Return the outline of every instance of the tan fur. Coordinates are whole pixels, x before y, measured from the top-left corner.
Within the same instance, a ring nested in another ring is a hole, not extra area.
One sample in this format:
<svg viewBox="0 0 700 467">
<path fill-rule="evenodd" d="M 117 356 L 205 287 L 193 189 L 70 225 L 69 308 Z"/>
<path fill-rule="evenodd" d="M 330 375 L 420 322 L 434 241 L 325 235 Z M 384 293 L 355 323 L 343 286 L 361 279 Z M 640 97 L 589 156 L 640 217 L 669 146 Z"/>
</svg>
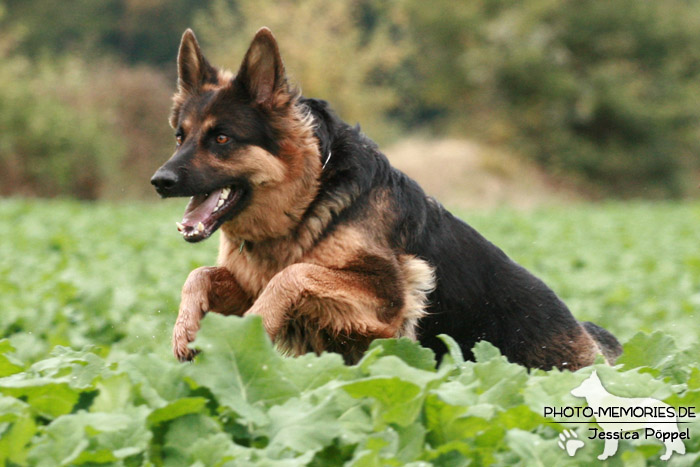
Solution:
<svg viewBox="0 0 700 467">
<path fill-rule="evenodd" d="M 222 86 L 222 87 L 227 85 L 233 80 L 234 76 L 233 72 L 229 70 L 225 69 L 219 69 L 218 71 L 217 78 L 220 86 Z"/>
<path fill-rule="evenodd" d="M 183 287 L 179 312 L 172 338 L 173 352 L 179 359 L 187 359 L 193 356 L 192 352 L 188 347 L 188 343 L 193 340 L 199 328 L 199 324 L 206 312 L 212 311 L 224 314 L 234 314 L 241 315 L 252 303 L 247 294 L 245 294 L 231 273 L 226 268 L 208 267 L 200 267 L 190 273 Z"/>
<path fill-rule="evenodd" d="M 405 299 L 404 309 L 402 313 L 404 320 L 403 324 L 399 330 L 397 337 L 407 337 L 414 340 L 417 339 L 418 322 L 425 314 L 428 294 L 435 288 L 435 278 L 434 269 L 426 262 L 412 256 L 406 255 L 400 256 L 401 268 L 406 285 L 405 290 Z"/>
<path fill-rule="evenodd" d="M 582 333 L 574 340 L 572 364 L 565 366 L 572 371 L 573 371 L 593 364 L 596 358 L 601 352 L 601 351 L 595 340 L 582 328 Z"/>
<path fill-rule="evenodd" d="M 374 310 L 380 306 L 378 299 L 358 285 L 361 281 L 357 278 L 357 274 L 306 263 L 296 263 L 284 269 L 274 276 L 254 304 L 245 314 L 262 316 L 265 327 L 270 336 L 274 339 L 293 311 L 299 319 L 312 320 L 320 327 L 337 334 L 356 332 L 360 334 L 380 337 L 391 337 L 397 331 L 392 325 L 385 323 L 378 319 Z M 324 306 L 332 304 L 336 306 L 334 312 L 326 312 Z"/>
<path fill-rule="evenodd" d="M 231 71 L 223 69 L 219 69 L 217 72 L 217 83 L 205 83 L 202 87 L 202 92 L 216 91 L 221 89 L 229 85 L 233 79 L 234 75 Z"/>
<path fill-rule="evenodd" d="M 212 116 L 208 116 L 210 117 L 207 117 L 202 121 L 200 125 L 200 129 L 198 133 L 201 135 L 206 134 L 210 129 L 216 125 L 217 121 L 217 119 Z M 186 128 L 183 124 L 183 128 L 187 131 L 189 131 L 189 128 Z"/>
<path fill-rule="evenodd" d="M 193 341 L 200 326 L 200 322 L 209 307 L 208 297 L 211 290 L 209 282 L 205 275 L 201 274 L 199 268 L 191 272 L 182 290 L 181 299 L 178 316 L 173 330 L 172 339 L 173 354 L 181 360 L 187 359 L 192 357 L 192 352 L 188 347 L 189 342 Z"/>
<path fill-rule="evenodd" d="M 322 265 L 333 268 L 340 269 L 362 252 L 364 243 L 362 234 L 354 229 L 345 227 L 340 229 L 333 235 L 329 237 L 308 252 L 292 238 L 286 237 L 253 245 L 240 251 L 240 242 L 233 241 L 226 235 L 221 235 L 218 265 L 230 270 L 244 289 L 253 297 L 257 297 L 266 285 L 275 274 L 290 265 L 300 262 Z"/>
<path fill-rule="evenodd" d="M 257 172 L 258 181 L 266 183 L 254 190 L 253 199 L 250 206 L 238 216 L 221 227 L 222 231 L 235 243 L 245 240 L 251 242 L 269 241 L 287 235 L 298 226 L 298 223 L 318 192 L 318 178 L 321 171 L 320 156 L 313 134 L 313 128 L 307 119 L 301 117 L 299 110 L 290 108 L 290 122 L 285 124 L 286 138 L 282 141 L 279 157 L 268 155 L 265 159 L 268 163 L 284 161 L 284 168 L 280 165 L 271 170 L 274 177 L 267 180 L 261 177 L 263 172 Z M 246 159 L 260 159 L 256 157 L 246 157 Z M 280 179 L 283 170 L 285 179 Z"/>
<path fill-rule="evenodd" d="M 600 349 L 596 342 L 584 328 L 580 325 L 575 328 L 552 339 L 550 343 L 544 348 L 532 348 L 532 355 L 533 361 L 546 361 L 547 354 L 554 349 L 558 354 L 561 363 L 556 366 L 561 370 L 566 369 L 574 371 L 594 363 L 597 355 L 601 353 Z M 527 366 L 533 367 L 537 365 L 532 364 Z"/>
<path fill-rule="evenodd" d="M 258 186 L 268 184 L 272 187 L 284 181 L 287 171 L 285 166 L 278 158 L 259 147 L 255 146 L 249 146 L 244 150 L 234 154 L 230 161 L 223 161 L 213 156 L 203 157 L 205 164 L 223 173 L 228 173 L 239 176 L 244 176 L 248 178 L 249 182 L 257 188 Z"/>
</svg>

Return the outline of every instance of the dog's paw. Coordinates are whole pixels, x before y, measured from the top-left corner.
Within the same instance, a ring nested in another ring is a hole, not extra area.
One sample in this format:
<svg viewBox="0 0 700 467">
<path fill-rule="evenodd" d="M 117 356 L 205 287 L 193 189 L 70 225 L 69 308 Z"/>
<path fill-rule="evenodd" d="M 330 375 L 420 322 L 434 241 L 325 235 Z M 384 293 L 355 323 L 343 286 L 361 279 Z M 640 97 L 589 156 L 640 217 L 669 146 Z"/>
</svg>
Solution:
<svg viewBox="0 0 700 467">
<path fill-rule="evenodd" d="M 569 456 L 573 457 L 577 451 L 579 449 L 584 446 L 584 442 L 578 439 L 577 435 L 573 430 L 564 429 L 563 433 L 559 433 L 559 438 L 558 445 L 561 449 L 566 451 Z"/>
<path fill-rule="evenodd" d="M 192 360 L 198 352 L 194 349 L 190 348 L 189 345 L 194 339 L 196 335 L 197 329 L 191 326 L 187 326 L 183 323 L 178 321 L 173 331 L 172 344 L 173 353 L 177 359 L 184 362 Z"/>
</svg>

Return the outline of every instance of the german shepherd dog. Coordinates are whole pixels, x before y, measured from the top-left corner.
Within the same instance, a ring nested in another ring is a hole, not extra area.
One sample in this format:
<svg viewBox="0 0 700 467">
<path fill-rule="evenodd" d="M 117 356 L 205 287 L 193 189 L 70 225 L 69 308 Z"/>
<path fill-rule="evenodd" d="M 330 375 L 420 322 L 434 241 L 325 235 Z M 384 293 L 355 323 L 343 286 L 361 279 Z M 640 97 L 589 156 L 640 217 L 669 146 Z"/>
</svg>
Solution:
<svg viewBox="0 0 700 467">
<path fill-rule="evenodd" d="M 483 338 L 496 345 L 509 360 L 531 368 L 578 368 L 591 364 L 600 352 L 612 363 L 622 350 L 614 336 L 592 323 L 579 323 L 549 288 L 423 191 L 416 182 L 392 167 L 374 143 L 355 128 L 340 120 L 323 100 L 305 98 L 289 85 L 276 40 L 268 28 L 258 30 L 236 75 L 208 64 L 191 29 L 184 32 L 178 53 L 178 86 L 170 122 L 175 131 L 176 149 L 172 156 L 150 180 L 161 197 L 191 197 L 178 228 L 187 242 L 200 242 L 221 229 L 217 266 L 194 269 L 185 282 L 173 336 L 174 355 L 184 361 L 195 356 L 190 346 L 206 312 L 230 315 L 259 315 L 270 338 L 288 355 L 327 351 L 339 352 L 349 364 L 358 360 L 373 339 L 405 336 L 417 340 L 441 357 L 447 349 L 437 336 L 444 333 L 454 338 L 468 358 L 475 343 Z"/>
</svg>

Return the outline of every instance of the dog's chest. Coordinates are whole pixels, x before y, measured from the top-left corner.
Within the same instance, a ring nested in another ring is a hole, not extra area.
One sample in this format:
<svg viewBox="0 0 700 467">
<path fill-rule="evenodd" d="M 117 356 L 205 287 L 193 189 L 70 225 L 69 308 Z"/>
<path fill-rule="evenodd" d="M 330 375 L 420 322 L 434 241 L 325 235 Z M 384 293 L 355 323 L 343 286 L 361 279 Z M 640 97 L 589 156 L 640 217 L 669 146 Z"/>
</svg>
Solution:
<svg viewBox="0 0 700 467">
<path fill-rule="evenodd" d="M 307 251 L 297 242 L 286 240 L 253 245 L 245 244 L 235 244 L 223 235 L 220 245 L 218 265 L 231 271 L 241 287 L 251 298 L 256 299 L 275 275 L 287 267 L 295 263 L 302 262 L 316 264 L 334 269 L 340 269 L 350 262 L 362 256 L 365 246 L 365 237 L 355 229 L 343 227 L 336 230 L 335 233 Z"/>
<path fill-rule="evenodd" d="M 234 242 L 228 239 L 226 235 L 222 235 L 221 238 L 217 263 L 221 267 L 228 269 L 235 277 L 239 285 L 248 296 L 255 300 L 275 274 L 281 270 L 283 266 L 279 265 L 275 262 L 260 260 L 251 255 L 246 245 L 239 242 Z"/>
<path fill-rule="evenodd" d="M 242 289 L 252 298 L 256 299 L 275 275 L 282 269 L 282 267 L 264 262 L 257 261 L 247 256 L 245 252 L 234 252 L 235 256 L 229 257 L 227 261 L 221 265 L 231 271 Z"/>
</svg>

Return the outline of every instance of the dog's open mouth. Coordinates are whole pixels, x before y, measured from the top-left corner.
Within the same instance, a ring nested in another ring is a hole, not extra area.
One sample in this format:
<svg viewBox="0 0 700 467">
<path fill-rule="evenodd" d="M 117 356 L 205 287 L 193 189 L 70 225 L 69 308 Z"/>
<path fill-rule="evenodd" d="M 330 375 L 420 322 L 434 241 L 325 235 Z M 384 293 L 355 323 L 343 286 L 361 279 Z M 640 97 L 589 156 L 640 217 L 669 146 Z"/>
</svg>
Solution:
<svg viewBox="0 0 700 467">
<path fill-rule="evenodd" d="M 243 189 L 232 186 L 216 190 L 210 193 L 192 196 L 185 210 L 182 221 L 177 223 L 178 230 L 188 242 L 197 242 L 207 238 L 224 222 L 232 217 L 244 193 Z"/>
</svg>

